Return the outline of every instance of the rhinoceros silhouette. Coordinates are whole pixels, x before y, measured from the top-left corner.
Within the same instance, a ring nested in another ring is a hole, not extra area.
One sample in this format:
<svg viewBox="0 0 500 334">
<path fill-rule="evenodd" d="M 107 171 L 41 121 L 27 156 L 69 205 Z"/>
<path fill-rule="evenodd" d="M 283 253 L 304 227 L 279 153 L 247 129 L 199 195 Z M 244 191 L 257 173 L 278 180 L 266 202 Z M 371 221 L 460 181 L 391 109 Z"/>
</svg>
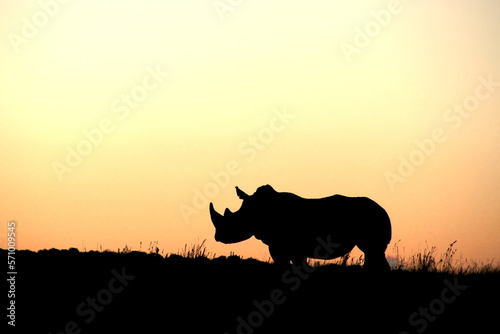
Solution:
<svg viewBox="0 0 500 334">
<path fill-rule="evenodd" d="M 224 215 L 218 214 L 211 202 L 209 207 L 211 219 L 216 229 L 215 240 L 224 243 L 234 243 L 246 240 L 253 236 L 269 246 L 269 252 L 274 262 L 279 265 L 289 265 L 290 261 L 295 265 L 302 265 L 307 258 L 332 259 L 345 255 L 356 246 L 365 254 L 364 268 L 379 270 L 389 270 L 389 265 L 385 257 L 385 251 L 391 239 L 391 225 L 389 217 L 385 210 L 371 199 L 364 197 L 348 197 L 340 195 L 314 199 L 307 199 L 288 192 L 277 192 L 269 184 L 258 188 L 253 195 L 248 195 L 236 186 L 236 193 L 243 201 L 240 209 L 234 213 L 226 208 Z"/>
</svg>

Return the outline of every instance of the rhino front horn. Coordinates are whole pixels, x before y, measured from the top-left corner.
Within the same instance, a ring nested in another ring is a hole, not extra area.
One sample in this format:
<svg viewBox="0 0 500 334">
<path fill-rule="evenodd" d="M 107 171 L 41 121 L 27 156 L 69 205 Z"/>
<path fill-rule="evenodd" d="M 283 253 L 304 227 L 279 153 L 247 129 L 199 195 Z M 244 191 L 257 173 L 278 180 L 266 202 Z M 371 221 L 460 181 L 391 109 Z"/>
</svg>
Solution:
<svg viewBox="0 0 500 334">
<path fill-rule="evenodd" d="M 211 219 L 215 227 L 220 226 L 221 223 L 223 219 L 223 216 L 217 212 L 216 212 L 212 203 L 211 202 L 209 207 Z"/>
<path fill-rule="evenodd" d="M 250 196 L 248 195 L 237 187 L 236 188 L 236 192 L 239 198 L 243 200 L 244 200 Z"/>
</svg>

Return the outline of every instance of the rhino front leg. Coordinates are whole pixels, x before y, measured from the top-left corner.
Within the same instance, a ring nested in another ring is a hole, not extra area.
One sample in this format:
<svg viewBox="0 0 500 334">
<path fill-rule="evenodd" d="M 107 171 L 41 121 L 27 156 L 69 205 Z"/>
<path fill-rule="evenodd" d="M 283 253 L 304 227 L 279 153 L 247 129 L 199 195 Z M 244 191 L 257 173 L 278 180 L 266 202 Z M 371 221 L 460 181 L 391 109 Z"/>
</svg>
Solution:
<svg viewBox="0 0 500 334">
<path fill-rule="evenodd" d="M 279 266 L 288 266 L 290 263 L 290 259 L 288 256 L 280 247 L 276 246 L 269 246 L 269 251 L 272 258 L 275 264 Z"/>
<path fill-rule="evenodd" d="M 293 256 L 291 259 L 292 263 L 296 266 L 299 266 L 303 268 L 311 268 L 307 261 L 307 257 L 303 256 Z"/>
</svg>

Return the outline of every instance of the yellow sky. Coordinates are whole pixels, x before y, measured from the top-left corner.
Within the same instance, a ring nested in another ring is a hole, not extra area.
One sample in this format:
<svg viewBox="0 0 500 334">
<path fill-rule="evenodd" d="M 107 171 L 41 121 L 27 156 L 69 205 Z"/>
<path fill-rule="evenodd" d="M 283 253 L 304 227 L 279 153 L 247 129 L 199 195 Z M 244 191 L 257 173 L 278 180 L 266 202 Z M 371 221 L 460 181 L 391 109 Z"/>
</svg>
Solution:
<svg viewBox="0 0 500 334">
<path fill-rule="evenodd" d="M 19 247 L 36 250 L 45 248 L 118 249 L 127 244 L 133 248 L 157 240 L 165 252 L 175 252 L 185 244 L 206 238 L 209 249 L 220 254 L 238 253 L 267 260 L 267 249 L 256 239 L 232 246 L 215 243 L 207 205 L 212 200 L 218 210 L 239 208 L 240 203 L 233 189 L 237 185 L 250 194 L 262 184 L 271 184 L 278 191 L 290 191 L 309 198 L 336 194 L 371 197 L 387 210 L 393 223 L 393 239 L 408 249 L 424 249 L 426 241 L 442 250 L 455 239 L 462 256 L 483 260 L 500 257 L 500 173 L 500 43 L 499 2 L 371 1 L 177 1 L 80 1 L 46 0 L 3 2 L 0 17 L 0 222 L 17 221 Z"/>
</svg>

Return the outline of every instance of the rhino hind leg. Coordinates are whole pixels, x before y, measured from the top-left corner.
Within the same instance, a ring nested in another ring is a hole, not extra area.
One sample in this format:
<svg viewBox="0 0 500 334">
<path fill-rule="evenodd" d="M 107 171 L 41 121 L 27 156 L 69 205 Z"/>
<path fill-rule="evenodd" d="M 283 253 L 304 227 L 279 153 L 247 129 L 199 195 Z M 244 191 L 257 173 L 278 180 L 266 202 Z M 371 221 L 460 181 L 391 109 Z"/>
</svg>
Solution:
<svg viewBox="0 0 500 334">
<path fill-rule="evenodd" d="M 374 253 L 366 252 L 365 253 L 365 259 L 364 268 L 371 271 L 390 271 L 390 267 L 385 257 L 385 253 L 381 252 Z"/>
<path fill-rule="evenodd" d="M 307 257 L 303 256 L 292 256 L 291 260 L 292 262 L 295 266 L 299 266 L 304 268 L 308 268 L 312 267 L 308 264 L 307 259 Z"/>
<path fill-rule="evenodd" d="M 364 268 L 371 271 L 390 271 L 390 267 L 387 261 L 385 256 L 385 252 L 387 245 L 381 246 L 358 244 L 358 248 L 365 253 L 365 259 Z"/>
<path fill-rule="evenodd" d="M 280 248 L 281 247 L 273 246 L 269 246 L 269 251 L 272 258 L 275 264 L 279 266 L 288 266 L 290 263 L 290 259 L 288 255 L 283 252 Z"/>
</svg>

